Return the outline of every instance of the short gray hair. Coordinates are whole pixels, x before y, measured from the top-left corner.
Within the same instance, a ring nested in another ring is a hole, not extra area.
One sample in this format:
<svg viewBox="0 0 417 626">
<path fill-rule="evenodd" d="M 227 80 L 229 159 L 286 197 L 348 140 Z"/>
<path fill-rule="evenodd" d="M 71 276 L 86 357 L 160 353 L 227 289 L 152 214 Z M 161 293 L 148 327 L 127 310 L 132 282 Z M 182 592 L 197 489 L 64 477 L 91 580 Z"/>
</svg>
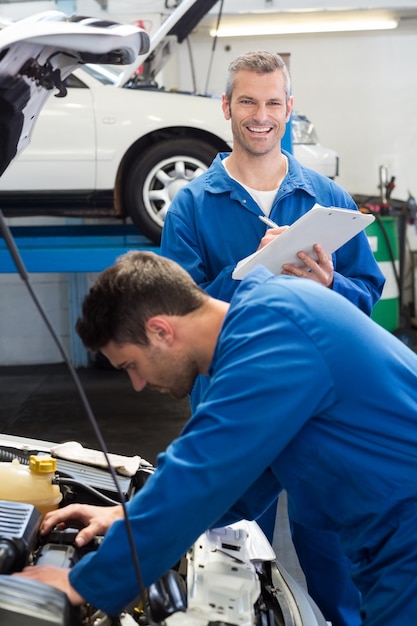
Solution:
<svg viewBox="0 0 417 626">
<path fill-rule="evenodd" d="M 271 73 L 277 70 L 281 70 L 285 78 L 285 83 L 286 101 L 288 101 L 291 95 L 291 82 L 288 69 L 282 57 L 278 54 L 260 50 L 262 51 L 252 51 L 238 57 L 230 63 L 227 73 L 225 92 L 227 98 L 230 102 L 235 83 L 236 75 L 239 71 L 247 71 L 262 74 Z"/>
</svg>

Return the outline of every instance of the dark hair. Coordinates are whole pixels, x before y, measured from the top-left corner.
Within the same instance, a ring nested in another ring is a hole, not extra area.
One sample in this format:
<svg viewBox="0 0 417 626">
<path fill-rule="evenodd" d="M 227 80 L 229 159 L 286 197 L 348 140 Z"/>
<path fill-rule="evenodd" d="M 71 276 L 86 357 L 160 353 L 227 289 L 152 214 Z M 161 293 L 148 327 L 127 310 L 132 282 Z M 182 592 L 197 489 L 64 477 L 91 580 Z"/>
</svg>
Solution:
<svg viewBox="0 0 417 626">
<path fill-rule="evenodd" d="M 145 326 L 147 319 L 159 314 L 184 316 L 200 307 L 208 297 L 202 289 L 197 285 L 186 271 L 173 261 L 151 252 L 139 251 L 130 251 L 117 259 L 115 263 L 100 274 L 83 301 L 82 314 L 76 322 L 76 331 L 87 348 L 96 351 L 103 347 L 111 340 L 119 344 L 128 343 L 147 345 L 148 341 Z"/>
<path fill-rule="evenodd" d="M 272 73 L 279 69 L 284 73 L 285 79 L 285 89 L 287 103 L 291 95 L 291 82 L 288 69 L 282 57 L 278 54 L 260 50 L 262 51 L 252 51 L 238 57 L 230 63 L 227 74 L 225 92 L 226 96 L 230 103 L 235 82 L 236 74 L 240 71 L 248 71 L 260 74 Z"/>
</svg>

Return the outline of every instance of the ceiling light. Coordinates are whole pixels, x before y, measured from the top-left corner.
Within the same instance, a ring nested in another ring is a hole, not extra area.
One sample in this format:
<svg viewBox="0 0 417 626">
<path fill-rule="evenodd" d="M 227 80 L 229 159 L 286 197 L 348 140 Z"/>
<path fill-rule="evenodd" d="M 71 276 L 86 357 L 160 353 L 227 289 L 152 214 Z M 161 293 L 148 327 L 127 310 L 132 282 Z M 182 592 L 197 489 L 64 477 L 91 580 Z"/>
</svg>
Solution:
<svg viewBox="0 0 417 626">
<path fill-rule="evenodd" d="M 318 21 L 314 20 L 300 21 L 296 20 L 288 22 L 279 18 L 273 19 L 270 17 L 269 21 L 249 24 L 239 23 L 221 26 L 216 30 L 215 28 L 210 30 L 211 37 L 223 37 L 281 35 L 341 32 L 366 31 L 394 29 L 398 27 L 398 21 L 394 19 L 386 19 L 328 20 Z"/>
</svg>

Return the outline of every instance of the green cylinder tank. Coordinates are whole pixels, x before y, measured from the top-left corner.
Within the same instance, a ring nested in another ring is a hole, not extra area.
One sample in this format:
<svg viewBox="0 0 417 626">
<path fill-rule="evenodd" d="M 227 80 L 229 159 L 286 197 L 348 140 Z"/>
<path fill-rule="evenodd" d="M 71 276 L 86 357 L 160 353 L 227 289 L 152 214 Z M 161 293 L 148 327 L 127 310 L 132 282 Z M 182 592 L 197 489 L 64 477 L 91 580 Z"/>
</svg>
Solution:
<svg viewBox="0 0 417 626">
<path fill-rule="evenodd" d="M 399 242 L 397 218 L 389 216 L 378 216 L 376 220 L 366 228 L 366 233 L 376 260 L 386 279 L 386 281 L 381 298 L 374 308 L 371 315 L 372 319 L 392 333 L 399 325 L 399 305 L 400 299 L 399 286 L 397 278 L 399 274 Z"/>
</svg>

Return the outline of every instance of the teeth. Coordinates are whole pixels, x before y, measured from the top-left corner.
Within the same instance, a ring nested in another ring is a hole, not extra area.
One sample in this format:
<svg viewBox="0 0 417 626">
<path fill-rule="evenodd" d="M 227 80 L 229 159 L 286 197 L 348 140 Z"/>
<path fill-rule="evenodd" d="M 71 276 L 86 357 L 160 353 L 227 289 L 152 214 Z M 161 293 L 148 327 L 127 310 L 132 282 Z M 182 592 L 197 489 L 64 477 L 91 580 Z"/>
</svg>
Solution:
<svg viewBox="0 0 417 626">
<path fill-rule="evenodd" d="M 269 132 L 270 128 L 271 127 L 249 127 L 249 129 L 251 132 L 260 133 Z"/>
</svg>

